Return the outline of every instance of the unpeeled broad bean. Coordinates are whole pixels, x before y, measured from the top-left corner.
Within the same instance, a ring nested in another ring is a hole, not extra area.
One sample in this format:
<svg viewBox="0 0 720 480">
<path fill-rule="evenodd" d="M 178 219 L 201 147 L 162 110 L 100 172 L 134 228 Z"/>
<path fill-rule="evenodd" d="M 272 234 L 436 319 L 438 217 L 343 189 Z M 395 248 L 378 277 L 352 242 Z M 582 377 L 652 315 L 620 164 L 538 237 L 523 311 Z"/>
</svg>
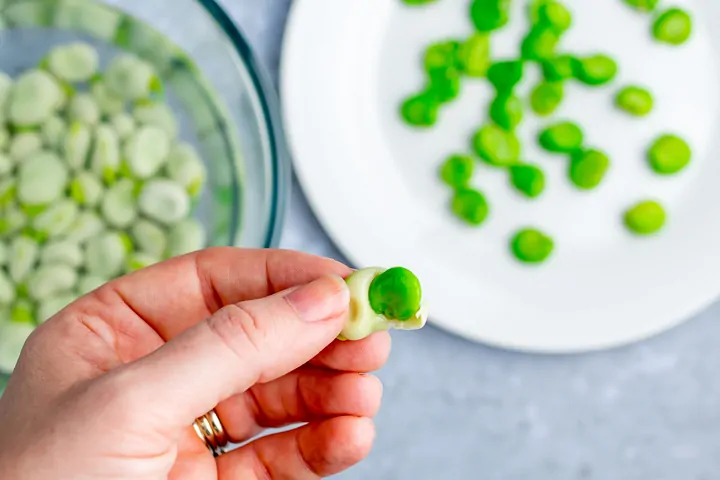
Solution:
<svg viewBox="0 0 720 480">
<path fill-rule="evenodd" d="M 102 200 L 100 209 L 103 217 L 110 226 L 120 229 L 126 229 L 134 222 L 138 215 L 135 193 L 136 188 L 134 182 L 129 179 L 122 179 L 109 188 Z"/>
<path fill-rule="evenodd" d="M 170 180 L 162 179 L 151 179 L 142 188 L 138 201 L 140 211 L 148 217 L 162 224 L 173 224 L 187 217 L 190 212 L 191 204 L 189 195 L 183 187 L 177 183 Z"/>
<path fill-rule="evenodd" d="M 25 235 L 21 235 L 14 238 L 9 245 L 9 254 L 8 271 L 12 280 L 16 283 L 22 282 L 33 269 L 38 259 L 40 251 L 40 246 L 37 241 Z"/>
<path fill-rule="evenodd" d="M 168 244 L 166 256 L 170 258 L 186 254 L 200 250 L 205 247 L 206 239 L 205 229 L 196 219 L 188 218 L 177 223 L 170 228 L 168 235 Z"/>
<path fill-rule="evenodd" d="M 170 179 L 185 187 L 192 197 L 197 197 L 201 192 L 206 180 L 207 172 L 204 164 L 201 158 L 193 146 L 187 143 L 179 143 L 172 148 L 167 158 L 167 164 L 166 168 L 168 176 Z"/>
<path fill-rule="evenodd" d="M 68 171 L 64 164 L 54 153 L 42 152 L 32 156 L 20 165 L 18 177 L 17 196 L 21 203 L 28 206 L 49 204 L 63 196 L 68 180 Z"/>
<path fill-rule="evenodd" d="M 57 294 L 73 289 L 76 285 L 78 279 L 78 275 L 76 269 L 67 265 L 58 264 L 56 265 L 42 265 L 35 271 L 30 276 L 27 283 L 28 291 L 31 298 L 37 301 L 47 299 Z"/>
<path fill-rule="evenodd" d="M 126 244 L 122 235 L 116 232 L 109 231 L 89 240 L 86 246 L 85 253 L 85 263 L 87 271 L 91 274 L 104 278 L 112 278 L 121 273 L 128 253 Z"/>
<path fill-rule="evenodd" d="M 160 169 L 164 166 L 170 151 L 170 140 L 166 133 L 158 127 L 151 125 L 141 126 L 127 141 L 124 150 L 125 159 L 130 170 L 137 178 L 143 179 L 147 179 L 157 174 Z"/>
<path fill-rule="evenodd" d="M 79 244 L 73 241 L 63 240 L 57 240 L 51 242 L 44 246 L 40 255 L 40 263 L 45 265 L 52 264 L 60 264 L 67 265 L 74 268 L 79 268 L 83 262 L 83 252 Z"/>
<path fill-rule="evenodd" d="M 55 203 L 39 214 L 32 220 L 32 225 L 34 230 L 42 234 L 48 238 L 53 238 L 64 234 L 70 229 L 77 218 L 79 213 L 79 207 L 73 200 L 64 200 Z"/>
<path fill-rule="evenodd" d="M 97 71 L 99 64 L 99 57 L 97 51 L 90 45 L 84 43 L 76 42 L 71 44 L 61 45 L 56 47 L 51 50 L 47 58 L 47 64 L 49 71 L 62 80 L 73 83 L 84 82 L 90 79 Z"/>
<path fill-rule="evenodd" d="M 92 207 L 97 206 L 103 196 L 105 189 L 100 179 L 94 173 L 87 171 L 83 171 L 78 173 L 70 183 L 70 195 L 73 200 L 81 206 Z"/>
</svg>

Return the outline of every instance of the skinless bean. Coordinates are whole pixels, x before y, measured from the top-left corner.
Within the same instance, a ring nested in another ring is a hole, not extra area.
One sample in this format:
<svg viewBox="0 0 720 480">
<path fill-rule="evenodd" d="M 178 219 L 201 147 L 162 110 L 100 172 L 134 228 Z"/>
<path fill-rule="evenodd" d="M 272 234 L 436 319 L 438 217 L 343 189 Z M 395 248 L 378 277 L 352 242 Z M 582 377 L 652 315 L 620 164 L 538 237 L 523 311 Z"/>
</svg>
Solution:
<svg viewBox="0 0 720 480">
<path fill-rule="evenodd" d="M 484 77 L 486 74 L 491 62 L 490 55 L 490 35 L 481 33 L 476 33 L 458 47 L 457 55 L 459 62 L 459 68 L 465 76 L 477 78 Z"/>
<path fill-rule="evenodd" d="M 164 166 L 170 151 L 170 142 L 166 133 L 161 129 L 155 126 L 147 125 L 139 128 L 127 141 L 125 145 L 124 152 L 127 164 L 131 172 L 138 178 L 143 179 L 147 179 L 155 175 Z"/>
<path fill-rule="evenodd" d="M 136 222 L 132 228 L 132 237 L 139 250 L 155 257 L 162 257 L 166 252 L 168 243 L 168 239 L 164 229 L 152 222 L 147 220 L 141 219 Z"/>
<path fill-rule="evenodd" d="M 196 150 L 192 145 L 185 143 L 179 143 L 171 149 L 170 153 L 167 159 L 167 174 L 170 179 L 185 187 L 190 195 L 193 197 L 199 196 L 206 181 L 207 172 L 205 166 Z"/>
<path fill-rule="evenodd" d="M 81 211 L 78 215 L 75 221 L 65 234 L 65 239 L 81 244 L 98 235 L 107 228 L 104 223 L 96 213 L 92 211 Z"/>
<path fill-rule="evenodd" d="M 46 205 L 60 198 L 64 193 L 68 178 L 68 171 L 64 164 L 55 154 L 47 152 L 41 152 L 27 159 L 20 165 L 18 177 L 17 192 L 18 199 L 22 204 L 30 206 L 35 205 Z"/>
<path fill-rule="evenodd" d="M 40 125 L 49 119 L 63 104 L 65 100 L 65 95 L 59 83 L 49 74 L 41 70 L 30 70 L 19 77 L 13 86 L 8 103 L 8 118 L 15 126 L 29 126 Z"/>
<path fill-rule="evenodd" d="M 543 61 L 542 68 L 544 79 L 548 82 L 557 82 L 566 80 L 573 77 L 576 66 L 575 64 L 577 60 L 572 55 L 560 55 L 553 58 Z"/>
<path fill-rule="evenodd" d="M 70 124 L 67 134 L 63 142 L 63 150 L 66 162 L 71 169 L 77 170 L 85 167 L 92 142 L 92 133 L 89 127 L 81 122 L 77 121 Z"/>
<path fill-rule="evenodd" d="M 190 212 L 190 198 L 185 189 L 180 185 L 170 180 L 160 179 L 152 179 L 143 185 L 138 201 L 140 211 L 149 218 L 163 224 L 173 224 L 186 217 Z"/>
<path fill-rule="evenodd" d="M 68 108 L 68 117 L 71 122 L 77 121 L 90 126 L 94 126 L 100 121 L 101 115 L 100 108 L 92 95 L 85 93 L 76 93 L 71 99 Z"/>
<path fill-rule="evenodd" d="M 33 269 L 38 259 L 40 250 L 40 246 L 37 241 L 25 235 L 21 235 L 10 241 L 9 248 L 9 258 L 8 269 L 11 278 L 15 283 L 19 283 L 23 281 Z"/>
<path fill-rule="evenodd" d="M 571 153 L 581 148 L 584 140 L 584 135 L 579 126 L 571 122 L 563 121 L 552 125 L 548 127 L 539 134 L 539 144 L 547 151 L 557 153 Z"/>
<path fill-rule="evenodd" d="M 58 264 L 67 265 L 71 267 L 78 268 L 83 264 L 83 252 L 79 244 L 73 241 L 65 240 L 57 240 L 51 242 L 44 246 L 40 256 L 40 264 Z"/>
<path fill-rule="evenodd" d="M 34 272 L 30 276 L 27 283 L 29 296 L 36 301 L 50 298 L 57 294 L 73 289 L 77 282 L 78 278 L 76 269 L 66 265 L 56 264 L 50 265 L 42 265 Z"/>
<path fill-rule="evenodd" d="M 599 54 L 588 57 L 579 59 L 575 64 L 575 78 L 589 86 L 600 86 L 611 82 L 616 76 L 618 72 L 618 67 L 616 62 L 606 55 Z"/>
<path fill-rule="evenodd" d="M 53 238 L 64 234 L 72 227 L 78 216 L 79 212 L 79 207 L 73 200 L 63 200 L 52 205 L 33 219 L 32 225 L 35 230 L 43 234 L 48 238 Z"/>
<path fill-rule="evenodd" d="M 133 116 L 138 124 L 154 126 L 160 128 L 167 136 L 170 140 L 174 140 L 178 137 L 179 128 L 177 120 L 171 109 L 165 104 L 157 102 L 147 101 L 138 101 L 133 110 Z"/>
<path fill-rule="evenodd" d="M 502 61 L 494 63 L 490 66 L 487 72 L 488 81 L 493 85 L 498 93 L 506 93 L 511 92 L 523 77 L 524 69 L 523 62 L 518 60 L 512 60 L 508 61 Z"/>
<path fill-rule="evenodd" d="M 114 183 L 120 169 L 121 161 L 120 141 L 116 133 L 109 125 L 101 124 L 96 127 L 95 132 L 95 141 L 92 149 L 91 158 L 91 166 L 92 170 L 96 175 L 104 180 L 106 184 L 110 185 Z"/>
<path fill-rule="evenodd" d="M 121 273 L 125 263 L 128 254 L 125 242 L 122 236 L 116 232 L 106 232 L 89 240 L 85 250 L 85 263 L 87 271 L 91 274 L 105 278 L 112 278 Z"/>
<path fill-rule="evenodd" d="M 110 119 L 110 123 L 114 129 L 120 140 L 124 141 L 128 138 L 135 132 L 136 128 L 135 122 L 132 116 L 124 112 L 113 115 Z"/>
<path fill-rule="evenodd" d="M 68 126 L 64 119 L 57 115 L 53 115 L 42 125 L 41 130 L 42 139 L 45 147 L 52 150 L 59 150 L 62 148 L 64 140 L 67 134 Z"/>
<path fill-rule="evenodd" d="M 150 65 L 139 58 L 131 54 L 121 54 L 114 58 L 106 71 L 105 76 L 106 84 L 110 91 L 119 97 L 129 101 L 139 100 L 150 96 L 152 84 L 157 81 L 155 73 Z"/>
<path fill-rule="evenodd" d="M 6 207 L 16 200 L 16 186 L 17 185 L 16 178 L 12 177 L 10 178 L 0 179 L 0 208 Z"/>
<path fill-rule="evenodd" d="M 97 51 L 91 46 L 84 43 L 78 42 L 59 46 L 52 49 L 47 58 L 47 64 L 49 71 L 62 80 L 73 83 L 84 82 L 90 79 L 97 71 L 99 63 L 99 57 Z"/>
<path fill-rule="evenodd" d="M 619 91 L 616 97 L 615 102 L 617 107 L 632 115 L 640 117 L 648 115 L 652 111 L 654 102 L 652 96 L 648 90 L 642 87 L 636 86 L 628 86 Z"/>
<path fill-rule="evenodd" d="M 82 206 L 93 207 L 98 205 L 105 191 L 104 187 L 100 179 L 93 173 L 86 171 L 82 171 L 77 174 L 70 184 L 70 196 L 75 202 Z"/>
<path fill-rule="evenodd" d="M 0 238 L 6 238 L 18 232 L 26 226 L 28 221 L 28 218 L 21 209 L 14 205 L 12 206 L 5 206 L 0 217 Z"/>
<path fill-rule="evenodd" d="M 500 94 L 492 101 L 490 108 L 490 117 L 495 124 L 508 131 L 514 130 L 522 121 L 523 117 L 523 106 L 521 100 L 514 95 Z"/>
<path fill-rule="evenodd" d="M 19 163 L 29 157 L 41 151 L 43 146 L 43 140 L 40 134 L 33 132 L 23 132 L 14 136 L 10 142 L 8 150 L 8 154 L 15 163 Z"/>
<path fill-rule="evenodd" d="M 510 0 L 473 0 L 471 4 L 470 13 L 470 17 L 477 31 L 482 32 L 490 32 L 504 27 L 509 22 L 510 8 Z"/>
<path fill-rule="evenodd" d="M 188 218 L 177 223 L 170 228 L 168 235 L 168 245 L 166 255 L 169 258 L 187 254 L 205 248 L 206 236 L 205 229 L 196 219 Z"/>
<path fill-rule="evenodd" d="M 110 187 L 101 202 L 101 213 L 106 222 L 111 226 L 120 229 L 128 228 L 136 219 L 138 215 L 137 204 L 135 196 L 135 183 L 129 179 L 122 179 Z"/>
</svg>

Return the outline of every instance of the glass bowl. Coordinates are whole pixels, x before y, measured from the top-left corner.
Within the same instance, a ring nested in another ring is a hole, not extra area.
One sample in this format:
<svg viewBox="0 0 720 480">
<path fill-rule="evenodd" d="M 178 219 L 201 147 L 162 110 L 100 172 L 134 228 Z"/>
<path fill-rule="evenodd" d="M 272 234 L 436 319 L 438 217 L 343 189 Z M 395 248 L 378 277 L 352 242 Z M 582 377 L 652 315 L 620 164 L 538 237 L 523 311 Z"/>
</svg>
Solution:
<svg viewBox="0 0 720 480">
<path fill-rule="evenodd" d="M 196 206 L 195 213 L 207 230 L 208 246 L 237 246 L 259 248 L 277 246 L 291 183 L 290 170 L 274 90 L 241 32 L 219 5 L 211 0 L 0 0 L 0 70 L 14 77 L 25 70 L 37 65 L 52 46 L 83 40 L 99 49 L 101 69 L 120 51 L 129 51 L 151 63 L 159 73 L 167 100 L 178 119 L 181 139 L 194 144 L 208 168 L 208 184 Z M 0 372 L 0 395 L 8 377 Z"/>
</svg>

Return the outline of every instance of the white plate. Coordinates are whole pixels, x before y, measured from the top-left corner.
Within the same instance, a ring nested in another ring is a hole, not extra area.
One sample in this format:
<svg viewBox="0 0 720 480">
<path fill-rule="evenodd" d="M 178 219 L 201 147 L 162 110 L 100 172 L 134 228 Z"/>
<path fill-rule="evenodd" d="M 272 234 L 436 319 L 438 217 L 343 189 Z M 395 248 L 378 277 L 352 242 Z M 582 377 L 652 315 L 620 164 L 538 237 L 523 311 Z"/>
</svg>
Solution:
<svg viewBox="0 0 720 480">
<path fill-rule="evenodd" d="M 605 182 L 594 192 L 582 193 L 568 185 L 565 158 L 546 155 L 533 142 L 541 123 L 528 112 L 521 129 L 526 158 L 545 166 L 550 187 L 540 201 L 525 201 L 509 188 L 505 172 L 482 166 L 476 181 L 493 204 L 490 220 L 479 230 L 462 226 L 448 212 L 449 191 L 437 180 L 437 166 L 449 152 L 468 152 L 470 135 L 484 121 L 490 90 L 484 80 L 465 81 L 462 97 L 442 112 L 440 123 L 430 133 L 407 129 L 398 117 L 399 101 L 422 86 L 421 51 L 427 44 L 448 37 L 462 37 L 472 32 L 466 12 L 468 0 L 442 0 L 425 8 L 407 8 L 398 0 L 296 0 L 286 35 L 281 86 L 286 126 L 299 179 L 318 217 L 336 243 L 355 265 L 404 265 L 414 270 L 422 279 L 434 324 L 470 339 L 502 347 L 537 352 L 578 352 L 612 347 L 643 339 L 676 325 L 706 307 L 720 293 L 720 156 L 718 51 L 720 44 L 720 1 L 675 1 L 693 11 L 696 22 L 692 43 L 676 49 L 651 42 L 649 16 L 632 12 L 619 0 L 564 0 L 574 13 L 576 23 L 563 42 L 567 49 L 578 53 L 607 52 L 619 60 L 621 72 L 613 86 L 592 90 L 571 84 L 560 112 L 552 118 L 573 118 L 585 128 L 588 142 L 608 152 L 614 164 Z M 642 156 L 651 139 L 667 130 L 688 138 L 695 152 L 692 166 L 676 178 L 660 178 L 650 172 Z M 508 239 L 515 230 L 529 224 L 551 232 L 558 246 L 552 260 L 537 269 L 520 265 L 508 254 Z M 663 200 L 671 217 L 665 233 L 650 239 L 632 238 L 621 225 L 622 211 L 631 204 L 648 196 Z M 613 110 L 613 91 L 627 83 L 647 84 L 655 95 L 657 107 L 649 118 L 637 121 Z M 494 37 L 495 57 L 513 56 L 526 26 L 523 1 L 516 1 L 513 25 Z"/>
</svg>

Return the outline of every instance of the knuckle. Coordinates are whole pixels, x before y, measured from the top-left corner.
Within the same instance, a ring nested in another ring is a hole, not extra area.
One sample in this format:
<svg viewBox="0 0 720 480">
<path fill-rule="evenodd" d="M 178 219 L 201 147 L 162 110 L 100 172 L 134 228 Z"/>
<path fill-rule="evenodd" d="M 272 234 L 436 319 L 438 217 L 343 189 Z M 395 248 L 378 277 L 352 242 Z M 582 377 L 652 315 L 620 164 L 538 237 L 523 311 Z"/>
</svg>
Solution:
<svg viewBox="0 0 720 480">
<path fill-rule="evenodd" d="M 267 333 L 262 323 L 256 314 L 241 304 L 235 304 L 224 307 L 209 319 L 208 324 L 209 328 L 230 351 L 237 357 L 241 359 L 246 359 L 248 355 L 258 356 L 267 344 Z"/>
</svg>

